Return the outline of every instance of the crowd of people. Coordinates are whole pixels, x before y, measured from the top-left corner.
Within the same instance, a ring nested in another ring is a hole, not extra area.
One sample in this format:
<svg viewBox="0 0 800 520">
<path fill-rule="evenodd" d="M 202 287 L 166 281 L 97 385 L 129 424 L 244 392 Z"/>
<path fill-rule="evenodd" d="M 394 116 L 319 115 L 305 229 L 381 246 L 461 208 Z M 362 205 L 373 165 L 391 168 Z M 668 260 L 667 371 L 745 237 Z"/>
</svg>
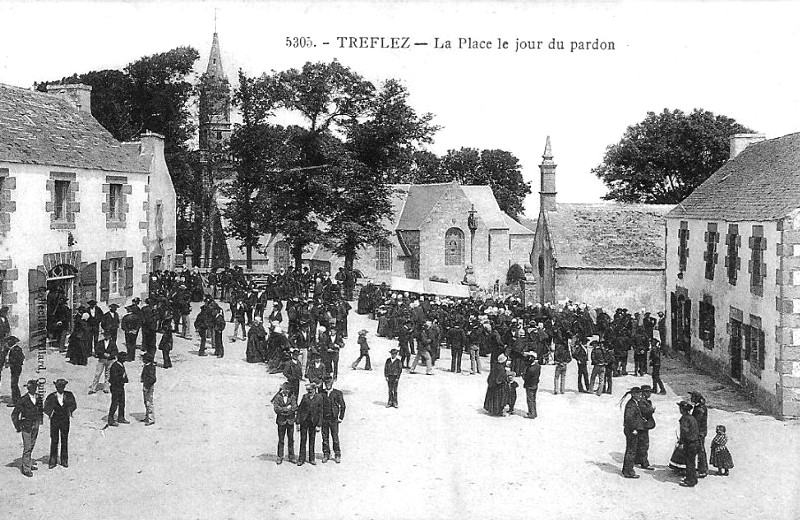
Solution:
<svg viewBox="0 0 800 520">
<path fill-rule="evenodd" d="M 281 373 L 287 380 L 272 400 L 278 431 L 278 464 L 283 462 L 286 445 L 290 462 L 315 464 L 314 447 L 317 431 L 322 431 L 323 462 L 342 460 L 338 426 L 345 417 L 343 393 L 334 387 L 339 375 L 339 357 L 348 335 L 348 319 L 355 276 L 341 270 L 333 280 L 326 272 L 311 272 L 307 269 L 276 272 L 260 279 L 245 277 L 242 269 L 216 269 L 204 276 L 197 271 L 152 272 L 147 299 L 132 298 L 121 317 L 115 303 L 103 312 L 93 299 L 70 312 L 64 294 L 53 290 L 48 296 L 48 340 L 66 355 L 69 362 L 83 367 L 93 355 L 97 360 L 95 375 L 87 393 L 110 393 L 107 427 L 128 423 L 125 413 L 126 362 L 134 361 L 141 332 L 142 369 L 141 377 L 146 426 L 155 423 L 153 399 L 156 380 L 156 352 L 161 349 L 164 369 L 172 368 L 170 356 L 174 334 L 192 340 L 192 327 L 198 335 L 200 357 L 210 348 L 220 359 L 225 353 L 225 328 L 233 323 L 231 341 L 246 340 L 246 362 L 265 364 L 270 373 Z M 665 322 L 663 313 L 633 312 L 620 307 L 611 316 L 603 309 L 571 302 L 526 306 L 518 299 L 451 299 L 393 291 L 385 285 L 367 284 L 360 291 L 356 312 L 377 319 L 377 335 L 399 342 L 383 365 L 388 389 L 387 407 L 398 407 L 398 382 L 405 371 L 413 375 L 420 363 L 431 376 L 444 348 L 450 351 L 450 372 L 461 374 L 465 350 L 469 361 L 469 374 L 488 373 L 484 408 L 493 417 L 513 414 L 520 381 L 525 391 L 528 418 L 537 418 L 536 399 L 543 365 L 554 364 L 553 394 L 563 394 L 568 366 L 575 360 L 578 393 L 611 394 L 614 377 L 628 375 L 629 353 L 633 352 L 633 376 L 652 378 L 652 384 L 630 389 L 624 420 L 626 447 L 623 475 L 634 479 L 633 465 L 652 470 L 647 458 L 649 430 L 655 427 L 651 393 L 666 393 L 660 374 Z M 15 427 L 24 434 L 23 474 L 29 475 L 35 463 L 29 458 L 37 437 L 31 427 L 44 413 L 51 417 L 51 468 L 60 462 L 56 447 L 61 446 L 61 464 L 67 467 L 69 418 L 77 406 L 73 394 L 65 391 L 67 380 L 56 380 L 56 391 L 38 406 L 30 381 L 28 398 L 21 396 L 17 385 L 24 357 L 18 340 L 7 333 L 6 308 L 0 308 L 0 343 L 12 369 L 12 401 Z M 696 403 L 691 409 L 695 425 L 681 417 L 681 437 L 673 465 L 686 474 L 684 485 L 696 484 L 693 460 L 702 478 L 708 471 L 704 445 L 705 421 Z M 725 473 L 732 465 L 724 428 L 719 426 L 711 458 Z M 360 356 L 349 365 L 354 371 L 364 359 L 364 370 L 372 370 L 367 330 L 360 330 L 357 341 Z M 293 428 L 300 431 L 300 456 L 295 457 Z M 190 326 L 191 303 L 202 301 L 199 312 Z M 119 328 L 124 332 L 124 349 L 116 346 Z M 299 392 L 304 381 L 306 393 Z"/>
</svg>

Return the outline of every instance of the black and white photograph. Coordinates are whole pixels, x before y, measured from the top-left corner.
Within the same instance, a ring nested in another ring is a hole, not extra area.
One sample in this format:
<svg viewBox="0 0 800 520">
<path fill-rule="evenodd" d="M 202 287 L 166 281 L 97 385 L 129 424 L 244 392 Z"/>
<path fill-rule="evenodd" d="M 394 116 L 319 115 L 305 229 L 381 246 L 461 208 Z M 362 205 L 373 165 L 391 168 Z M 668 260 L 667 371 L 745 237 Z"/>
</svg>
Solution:
<svg viewBox="0 0 800 520">
<path fill-rule="evenodd" d="M 800 71 L 800 4 L 786 1 L 322 1 L 0 1 L 0 411 L 0 518 L 237 520 L 244 519 L 800 519 Z"/>
</svg>

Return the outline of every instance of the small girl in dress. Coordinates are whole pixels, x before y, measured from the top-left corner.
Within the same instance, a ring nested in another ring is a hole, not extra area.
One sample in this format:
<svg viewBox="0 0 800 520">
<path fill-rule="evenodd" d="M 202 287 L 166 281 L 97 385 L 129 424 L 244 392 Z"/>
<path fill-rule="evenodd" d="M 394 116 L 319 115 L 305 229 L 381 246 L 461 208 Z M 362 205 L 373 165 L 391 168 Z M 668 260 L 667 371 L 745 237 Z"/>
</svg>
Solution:
<svg viewBox="0 0 800 520">
<path fill-rule="evenodd" d="M 723 425 L 716 425 L 716 435 L 712 441 L 710 451 L 710 464 L 717 468 L 717 475 L 729 476 L 729 469 L 734 467 L 731 455 L 726 445 L 727 444 L 726 427 Z"/>
</svg>

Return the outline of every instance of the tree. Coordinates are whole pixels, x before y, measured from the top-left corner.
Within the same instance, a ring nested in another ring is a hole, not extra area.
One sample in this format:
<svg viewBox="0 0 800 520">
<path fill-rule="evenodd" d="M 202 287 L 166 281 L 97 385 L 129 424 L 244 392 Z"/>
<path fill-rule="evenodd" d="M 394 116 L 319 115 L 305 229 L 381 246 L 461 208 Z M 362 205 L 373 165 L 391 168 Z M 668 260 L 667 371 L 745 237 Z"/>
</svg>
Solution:
<svg viewBox="0 0 800 520">
<path fill-rule="evenodd" d="M 521 281 L 525 279 L 525 274 L 523 268 L 517 263 L 513 263 L 509 268 L 507 272 L 506 279 L 506 285 L 511 286 L 517 284 Z"/>
<path fill-rule="evenodd" d="M 680 202 L 715 171 L 725 163 L 729 156 L 729 139 L 733 134 L 753 132 L 731 118 L 695 108 L 688 116 L 681 111 L 664 109 L 662 113 L 649 112 L 643 121 L 628 128 L 619 143 L 609 146 L 606 150 L 602 163 L 591 171 L 605 183 L 609 190 L 604 199 L 625 202 L 672 204 Z"/>
<path fill-rule="evenodd" d="M 531 193 L 530 183 L 523 181 L 519 160 L 509 152 L 497 149 L 480 151 L 473 148 L 462 148 L 458 150 L 449 150 L 445 156 L 440 159 L 438 165 L 425 155 L 417 155 L 427 162 L 426 168 L 418 170 L 424 172 L 425 177 L 419 178 L 418 182 L 448 182 L 455 180 L 464 185 L 489 185 L 501 210 L 515 218 L 523 212 L 525 197 Z"/>
</svg>

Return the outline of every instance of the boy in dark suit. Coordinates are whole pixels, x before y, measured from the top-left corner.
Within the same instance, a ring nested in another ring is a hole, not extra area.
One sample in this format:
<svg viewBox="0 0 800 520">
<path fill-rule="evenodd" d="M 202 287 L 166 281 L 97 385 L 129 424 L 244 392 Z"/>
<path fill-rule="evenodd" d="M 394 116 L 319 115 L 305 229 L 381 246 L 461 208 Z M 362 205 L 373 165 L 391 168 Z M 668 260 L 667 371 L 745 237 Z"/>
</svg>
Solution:
<svg viewBox="0 0 800 520">
<path fill-rule="evenodd" d="M 118 423 L 129 424 L 129 422 L 125 417 L 125 389 L 124 385 L 129 382 L 123 362 L 127 359 L 127 352 L 118 353 L 117 359 L 111 366 L 109 379 L 111 395 L 111 403 L 108 418 L 108 426 L 118 426 Z M 115 421 L 115 415 L 118 409 L 119 411 L 118 419 Z M 145 353 L 150 357 L 150 352 Z"/>
<path fill-rule="evenodd" d="M 68 467 L 68 440 L 71 416 L 77 407 L 75 398 L 72 392 L 64 391 L 68 382 L 64 379 L 59 378 L 54 383 L 56 390 L 47 396 L 44 403 L 44 413 L 50 418 L 50 437 L 51 441 L 50 448 L 49 469 L 54 468 L 58 462 L 58 454 L 59 440 L 61 445 L 61 452 L 60 463 L 64 468 Z"/>
<path fill-rule="evenodd" d="M 402 373 L 403 366 L 403 362 L 397 355 L 399 351 L 396 349 L 390 349 L 390 356 L 386 361 L 384 365 L 384 374 L 388 384 L 389 396 L 387 404 L 387 407 L 398 407 L 398 399 L 397 392 L 399 380 Z"/>
<path fill-rule="evenodd" d="M 320 430 L 323 409 L 322 396 L 316 392 L 316 386 L 313 382 L 306 384 L 307 393 L 302 398 L 297 409 L 297 416 L 296 420 L 300 433 L 300 450 L 297 465 L 302 466 L 306 460 L 306 444 L 308 441 L 308 460 L 310 464 L 316 465 L 315 458 L 315 444 L 316 432 Z"/>
</svg>

